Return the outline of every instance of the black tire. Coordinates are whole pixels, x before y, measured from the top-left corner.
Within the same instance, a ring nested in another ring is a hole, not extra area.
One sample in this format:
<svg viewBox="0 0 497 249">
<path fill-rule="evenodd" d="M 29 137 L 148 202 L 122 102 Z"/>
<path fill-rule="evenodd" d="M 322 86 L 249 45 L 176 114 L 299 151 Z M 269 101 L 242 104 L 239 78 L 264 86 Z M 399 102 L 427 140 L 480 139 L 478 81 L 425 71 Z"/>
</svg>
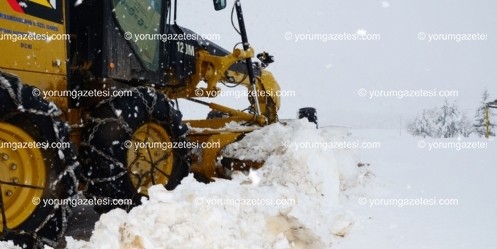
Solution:
<svg viewBox="0 0 497 249">
<path fill-rule="evenodd" d="M 165 95 L 150 88 L 141 87 L 130 89 L 132 96 L 116 97 L 103 101 L 92 110 L 89 116 L 89 123 L 83 132 L 83 141 L 80 148 L 80 156 L 83 174 L 87 182 L 86 197 L 96 199 L 133 199 L 133 205 L 96 205 L 95 210 L 100 213 L 105 212 L 117 207 L 127 210 L 139 204 L 142 196 L 132 182 L 128 170 L 127 154 L 128 150 L 124 144 L 128 141 L 132 140 L 134 132 L 143 125 L 152 123 L 157 124 L 166 130 L 172 142 L 183 142 L 186 138 L 187 126 L 182 123 L 182 114 L 174 108 L 173 102 L 168 100 Z M 173 153 L 173 166 L 172 171 L 165 186 L 168 190 L 174 189 L 189 172 L 189 150 L 174 148 Z"/>
<path fill-rule="evenodd" d="M 69 126 L 59 119 L 61 112 L 54 104 L 46 101 L 39 97 L 34 96 L 33 91 L 38 92 L 35 88 L 21 84 L 17 77 L 5 74 L 0 74 L 0 122 L 15 126 L 21 129 L 26 133 L 36 142 L 62 142 L 69 143 Z M 15 244 L 25 248 L 42 248 L 46 245 L 56 247 L 58 241 L 64 234 L 71 211 L 70 206 L 63 203 L 59 205 L 37 205 L 29 218 L 16 227 L 10 228 L 3 224 L 3 230 L 0 236 L 0 240 L 13 240 Z M 72 147 L 60 149 L 52 148 L 40 149 L 44 162 L 46 174 L 45 186 L 41 200 L 48 199 L 56 199 L 60 200 L 74 197 L 77 193 L 78 180 L 77 179 L 79 165 Z M 0 202 L 0 211 L 3 215 L 4 209 L 3 202 Z"/>
</svg>

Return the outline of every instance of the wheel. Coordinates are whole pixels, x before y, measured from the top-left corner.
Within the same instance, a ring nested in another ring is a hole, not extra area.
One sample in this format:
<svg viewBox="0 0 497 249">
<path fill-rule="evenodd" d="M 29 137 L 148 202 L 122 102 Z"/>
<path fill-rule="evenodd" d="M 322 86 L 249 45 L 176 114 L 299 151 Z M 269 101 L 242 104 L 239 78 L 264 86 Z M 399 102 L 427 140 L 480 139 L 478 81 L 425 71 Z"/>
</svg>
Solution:
<svg viewBox="0 0 497 249">
<path fill-rule="evenodd" d="M 315 108 L 309 107 L 305 107 L 307 108 L 303 108 L 299 109 L 299 117 L 297 118 L 301 119 L 306 118 L 309 122 L 314 123 L 316 124 L 316 128 L 318 128 L 318 121 L 317 112 Z"/>
<path fill-rule="evenodd" d="M 139 203 L 142 196 L 147 196 L 149 186 L 161 184 L 170 190 L 174 189 L 189 172 L 189 150 L 184 146 L 180 148 L 170 148 L 175 143 L 184 143 L 186 139 L 187 126 L 182 123 L 182 115 L 164 95 L 150 88 L 131 88 L 132 96 L 118 97 L 105 100 L 92 110 L 89 117 L 89 124 L 83 132 L 83 142 L 80 149 L 80 155 L 84 177 L 88 182 L 86 194 L 90 198 L 114 200 L 119 199 L 133 200 L 132 205 L 97 205 L 95 210 L 100 213 L 118 207 L 128 210 Z"/>
<path fill-rule="evenodd" d="M 59 120 L 60 110 L 53 104 L 33 95 L 35 88 L 22 85 L 16 77 L 5 74 L 0 74 L 0 213 L 0 240 L 13 240 L 15 244 L 25 248 L 43 248 L 45 244 L 54 247 L 65 231 L 70 213 L 70 206 L 65 202 L 58 201 L 73 197 L 77 192 L 78 181 L 76 177 L 79 165 L 69 142 L 68 126 Z M 38 142 L 52 145 L 49 147 L 34 145 Z M 44 202 L 48 200 L 56 200 L 49 202 Z"/>
</svg>

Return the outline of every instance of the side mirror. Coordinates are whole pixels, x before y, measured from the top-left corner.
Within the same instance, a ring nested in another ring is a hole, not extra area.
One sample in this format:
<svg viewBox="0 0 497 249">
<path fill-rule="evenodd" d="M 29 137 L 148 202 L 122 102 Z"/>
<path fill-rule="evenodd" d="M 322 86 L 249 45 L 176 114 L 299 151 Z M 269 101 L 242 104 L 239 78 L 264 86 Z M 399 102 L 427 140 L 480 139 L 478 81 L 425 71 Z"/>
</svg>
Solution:
<svg viewBox="0 0 497 249">
<path fill-rule="evenodd" d="M 226 8 L 226 0 L 213 0 L 214 4 L 214 7 L 216 11 L 222 10 L 222 9 Z"/>
</svg>

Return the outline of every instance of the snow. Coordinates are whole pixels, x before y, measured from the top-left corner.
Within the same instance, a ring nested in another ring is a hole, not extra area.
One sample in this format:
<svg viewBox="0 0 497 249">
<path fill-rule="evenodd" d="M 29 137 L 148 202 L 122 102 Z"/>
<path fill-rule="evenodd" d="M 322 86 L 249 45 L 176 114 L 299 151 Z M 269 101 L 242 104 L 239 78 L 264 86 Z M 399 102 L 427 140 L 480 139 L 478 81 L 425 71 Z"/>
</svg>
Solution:
<svg viewBox="0 0 497 249">
<path fill-rule="evenodd" d="M 243 156 L 247 159 L 266 161 L 263 168 L 246 174 L 236 173 L 231 181 L 220 179 L 208 185 L 195 181 L 192 176 L 187 177 L 176 190 L 169 192 L 161 186 L 154 186 L 149 191 L 151 198 L 128 213 L 118 209 L 102 215 L 89 242 L 68 239 L 68 248 L 304 248 L 378 249 L 401 248 L 435 248 L 440 249 L 477 248 L 488 249 L 497 247 L 494 225 L 497 220 L 497 200 L 492 197 L 497 185 L 494 177 L 497 173 L 494 163 L 495 140 L 484 140 L 476 137 L 452 139 L 428 139 L 411 136 L 404 131 L 394 130 L 352 130 L 336 127 L 324 127 L 318 130 L 311 124 L 304 121 L 288 121 L 287 125 L 275 124 L 250 133 L 242 140 L 229 146 L 225 152 L 226 156 Z M 284 144 L 305 142 L 318 143 L 328 141 L 379 141 L 381 148 L 328 149 L 291 147 Z M 419 147 L 420 140 L 426 143 L 474 142 L 487 144 L 480 148 L 457 149 L 452 147 L 424 148 Z M 453 201 L 445 205 L 439 204 L 440 200 Z M 262 205 L 262 201 L 273 201 L 272 205 Z M 281 200 L 287 201 L 279 205 L 274 204 Z"/>
<path fill-rule="evenodd" d="M 193 133 L 212 132 L 221 132 L 224 130 L 237 131 L 241 132 L 246 131 L 251 131 L 259 128 L 255 125 L 251 126 L 245 126 L 235 122 L 233 121 L 228 123 L 222 128 L 220 129 L 206 128 L 191 127 L 190 123 L 186 123 L 190 132 Z"/>
<path fill-rule="evenodd" d="M 414 135 L 426 137 L 441 137 L 445 138 L 461 136 L 467 137 L 476 130 L 475 129 L 465 114 L 461 112 L 455 103 L 450 104 L 450 103 L 446 101 L 443 106 L 434 108 L 427 110 L 423 110 L 422 114 L 415 119 L 408 125 L 410 132 Z"/>
<path fill-rule="evenodd" d="M 21 247 L 15 246 L 12 241 L 6 241 L 8 242 L 2 241 L 0 241 L 0 248 L 5 249 L 21 249 Z"/>
<path fill-rule="evenodd" d="M 362 29 L 358 29 L 356 32 L 356 34 L 361 35 L 359 36 L 363 36 L 367 35 L 367 30 Z"/>
<path fill-rule="evenodd" d="M 120 117 L 122 113 L 122 110 L 116 109 L 115 111 L 115 115 L 118 117 Z"/>
<path fill-rule="evenodd" d="M 317 130 L 314 125 L 302 120 L 289 122 L 287 125 L 275 124 L 250 133 L 245 138 L 229 147 L 226 153 L 234 156 L 251 155 L 246 157 L 256 160 L 265 160 L 264 167 L 256 171 L 252 171 L 247 174 L 235 173 L 232 180 L 219 179 L 215 182 L 207 185 L 197 182 L 190 174 L 177 189 L 171 192 L 167 191 L 161 186 L 155 186 L 149 190 L 150 199 L 127 213 L 122 210 L 114 210 L 106 214 L 102 215 L 89 242 L 68 239 L 68 248 L 116 248 L 120 247 L 159 248 L 328 248 L 352 230 L 356 223 L 355 215 L 343 207 L 356 202 L 345 195 L 348 190 L 341 187 L 357 185 L 361 175 L 357 162 L 346 161 L 349 165 L 338 166 L 336 160 L 338 154 L 349 153 L 349 151 L 328 151 L 317 149 L 286 148 L 284 142 L 314 141 L 318 142 L 331 139 L 342 139 L 343 134 L 326 130 Z M 347 172 L 340 172 L 340 168 L 347 168 Z"/>
<path fill-rule="evenodd" d="M 74 4 L 75 8 L 76 7 L 82 4 L 83 2 L 83 0 L 76 0 L 76 2 Z"/>
<path fill-rule="evenodd" d="M 412 249 L 427 248 L 447 249 L 482 248 L 488 249 L 497 247 L 497 239 L 495 235 L 495 224 L 497 220 L 497 200 L 492 197 L 497 185 L 494 177 L 497 173 L 495 165 L 495 141 L 478 138 L 460 138 L 461 142 L 471 142 L 486 143 L 487 147 L 457 150 L 457 148 L 430 150 L 418 147 L 418 142 L 423 139 L 404 134 L 400 135 L 398 130 L 355 130 L 354 134 L 365 139 L 377 140 L 382 142 L 381 150 L 361 150 L 361 158 L 371 164 L 375 176 L 376 188 L 357 200 L 359 205 L 349 207 L 361 224 L 355 226 L 346 239 L 340 241 L 335 246 L 342 249 L 369 248 L 373 249 L 394 248 Z M 457 202 L 450 205 L 415 205 L 401 205 L 377 205 L 380 200 L 386 201 L 407 199 L 416 201 L 422 199 L 429 200 L 434 198 L 438 200 L 454 198 Z M 447 143 L 457 141 L 457 139 L 426 139 L 426 143 Z"/>
<path fill-rule="evenodd" d="M 221 180 L 209 185 L 198 183 L 190 176 L 172 193 L 159 186 L 150 189 L 151 199 L 128 213 L 116 209 L 101 217 L 89 242 L 67 238 L 69 248 L 314 248 L 414 248 L 479 248 L 497 248 L 495 224 L 497 220 L 495 149 L 495 141 L 472 137 L 452 139 L 411 137 L 403 130 L 351 130 L 352 135 L 335 127 L 316 130 L 304 123 L 291 122 L 287 125 L 274 125 L 252 133 L 228 149 L 227 154 L 267 162 L 260 170 L 235 175 L 232 181 Z M 418 32 L 444 32 L 450 30 L 485 33 L 495 37 L 495 2 L 468 2 L 454 7 L 456 11 L 443 12 L 443 19 L 439 10 L 447 7 L 444 1 L 395 2 L 383 1 L 377 2 L 333 1 L 319 0 L 305 7 L 282 0 L 270 1 L 254 0 L 244 4 L 251 42 L 258 51 L 271 51 L 279 60 L 270 68 L 284 89 L 298 91 L 299 99 L 282 98 L 281 118 L 293 117 L 297 109 L 303 105 L 316 106 L 322 123 L 339 123 L 363 127 L 397 127 L 397 120 L 410 120 L 416 113 L 442 103 L 445 98 L 411 99 L 382 98 L 374 101 L 356 96 L 357 89 L 412 89 L 421 88 L 454 89 L 465 93 L 456 100 L 465 112 L 473 113 L 479 105 L 478 98 L 486 84 L 492 94 L 496 92 L 494 68 L 496 63 L 493 42 L 440 43 L 429 46 L 416 38 Z M 229 19 L 230 11 L 212 13 L 204 10 L 213 3 L 188 0 L 183 5 L 198 18 L 180 15 L 179 24 L 193 28 L 200 33 L 221 32 L 223 39 L 215 42 L 230 49 L 240 38 L 233 33 Z M 331 33 L 357 29 L 356 34 L 381 33 L 382 42 L 314 43 L 310 41 L 297 43 L 281 40 L 286 32 Z M 293 142 L 321 142 L 330 140 L 367 141 L 381 141 L 381 149 L 304 149 L 284 146 Z M 428 200 L 434 198 L 456 199 L 458 204 L 443 206 L 386 204 L 381 201 Z M 242 199 L 296 200 L 296 204 L 276 206 L 236 205 Z M 436 143 L 447 144 L 465 142 L 485 143 L 485 147 L 459 149 L 449 146 L 429 147 Z M 273 24 L 270 29 L 258 33 L 257 28 L 269 23 Z M 275 14 L 271 11 L 282 6 L 288 7 L 285 12 Z M 0 248 L 14 248 L 10 243 L 0 242 Z M 226 128 L 248 129 L 233 123 Z M 201 109 L 184 105 L 182 111 Z M 206 112 L 198 111 L 199 118 L 204 118 Z M 424 13 L 424 18 L 418 18 L 414 13 Z M 460 16 L 472 16 L 470 22 Z M 437 30 L 427 29 L 437 23 Z M 202 17 L 210 22 L 198 22 Z M 75 7 L 84 1 L 76 0 Z M 230 107 L 238 101 L 231 100 Z"/>
<path fill-rule="evenodd" d="M 58 150 L 58 155 L 61 160 L 64 160 L 65 156 L 62 150 Z"/>
</svg>

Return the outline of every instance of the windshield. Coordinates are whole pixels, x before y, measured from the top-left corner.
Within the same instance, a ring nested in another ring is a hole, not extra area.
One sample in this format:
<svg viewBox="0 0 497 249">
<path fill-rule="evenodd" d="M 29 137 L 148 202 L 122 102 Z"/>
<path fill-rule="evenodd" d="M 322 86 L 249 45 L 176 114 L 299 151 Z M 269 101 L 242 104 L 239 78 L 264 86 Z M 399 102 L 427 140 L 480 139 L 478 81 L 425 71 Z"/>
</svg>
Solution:
<svg viewBox="0 0 497 249">
<path fill-rule="evenodd" d="M 113 0 L 115 15 L 120 27 L 122 28 L 125 34 L 125 38 L 129 40 L 136 54 L 149 70 L 156 71 L 159 67 L 159 51 L 160 39 L 156 39 L 160 34 L 161 8 L 161 0 Z"/>
</svg>

